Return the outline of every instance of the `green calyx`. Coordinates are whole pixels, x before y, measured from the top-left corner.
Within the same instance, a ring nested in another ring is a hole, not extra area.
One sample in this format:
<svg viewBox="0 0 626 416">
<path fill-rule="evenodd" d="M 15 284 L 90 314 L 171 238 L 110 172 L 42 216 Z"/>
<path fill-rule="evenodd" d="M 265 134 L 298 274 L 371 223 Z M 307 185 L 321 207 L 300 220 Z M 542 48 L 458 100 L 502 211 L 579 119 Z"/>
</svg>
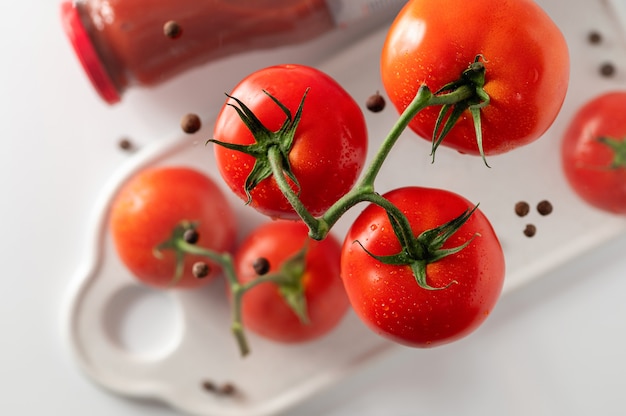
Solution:
<svg viewBox="0 0 626 416">
<path fill-rule="evenodd" d="M 460 229 L 467 221 L 478 207 L 477 205 L 470 209 L 465 210 L 461 215 L 442 225 L 425 231 L 417 236 L 408 236 L 406 232 L 399 227 L 400 223 L 390 215 L 392 227 L 402 246 L 401 252 L 393 255 L 378 256 L 365 249 L 360 242 L 356 241 L 369 255 L 384 264 L 398 266 L 409 266 L 412 270 L 418 285 L 422 288 L 428 290 L 437 290 L 444 289 L 459 282 L 453 280 L 444 286 L 438 287 L 431 286 L 427 283 L 426 266 L 461 251 L 468 246 L 477 234 L 459 246 L 451 248 L 442 248 L 446 241 Z"/>
<path fill-rule="evenodd" d="M 597 138 L 597 141 L 611 148 L 613 152 L 614 156 L 612 161 L 608 169 L 613 169 L 626 168 L 626 138 L 621 139 L 621 140 L 605 136 Z"/>
<path fill-rule="evenodd" d="M 469 109 L 473 120 L 478 150 L 486 166 L 488 166 L 483 148 L 481 120 L 480 110 L 489 104 L 490 98 L 484 89 L 486 69 L 482 59 L 484 60 L 482 55 L 477 55 L 472 63 L 462 73 L 458 80 L 448 83 L 433 94 L 438 98 L 443 99 L 444 103 L 439 113 L 432 136 L 432 145 L 431 154 L 434 163 L 435 151 L 465 111 Z"/>
<path fill-rule="evenodd" d="M 175 226 L 168 240 L 161 243 L 153 250 L 155 257 L 162 258 L 162 252 L 166 250 L 170 250 L 174 252 L 175 256 L 175 262 L 176 266 L 173 275 L 173 277 L 169 285 L 174 286 L 180 281 L 183 275 L 185 255 L 190 254 L 195 251 L 194 249 L 194 245 L 187 242 L 185 238 L 185 233 L 190 230 L 196 230 L 198 224 L 196 222 L 186 221 L 182 221 Z"/>
<path fill-rule="evenodd" d="M 233 299 L 232 306 L 232 322 L 231 329 L 239 347 L 242 356 L 246 356 L 250 351 L 244 329 L 241 312 L 242 298 L 245 294 L 261 283 L 268 282 L 277 286 L 281 296 L 298 317 L 302 323 L 309 324 L 309 319 L 305 291 L 306 254 L 309 248 L 309 240 L 306 241 L 301 249 L 283 262 L 277 272 L 264 274 L 241 285 L 237 277 L 232 256 L 227 252 L 221 253 L 196 245 L 198 235 L 196 231 L 198 226 L 197 222 L 183 220 L 174 227 L 168 239 L 155 247 L 153 251 L 156 258 L 162 258 L 164 251 L 170 250 L 174 252 L 176 264 L 170 286 L 174 286 L 181 280 L 184 270 L 185 255 L 195 255 L 207 258 L 211 263 L 220 267 L 223 272 L 230 287 Z"/>
<path fill-rule="evenodd" d="M 248 204 L 252 201 L 251 191 L 261 182 L 272 175 L 272 170 L 269 158 L 270 149 L 275 148 L 279 151 L 282 170 L 287 177 L 299 188 L 298 182 L 292 171 L 288 157 L 295 137 L 295 132 L 301 118 L 304 102 L 309 89 L 304 93 L 294 117 L 289 109 L 276 98 L 266 91 L 262 91 L 282 110 L 286 117 L 284 122 L 278 131 L 271 132 L 243 102 L 236 98 L 227 94 L 229 98 L 235 101 L 237 105 L 229 103 L 227 104 L 236 110 L 241 119 L 254 136 L 255 143 L 248 145 L 233 144 L 211 139 L 207 141 L 224 147 L 250 155 L 255 158 L 255 163 L 244 184 Z"/>
<path fill-rule="evenodd" d="M 279 274 L 280 277 L 276 279 L 276 284 L 278 285 L 281 296 L 303 324 L 307 324 L 310 322 L 307 310 L 307 306 L 305 294 L 305 288 L 303 280 L 306 268 L 306 254 L 308 250 L 308 244 L 304 244 L 306 245 L 293 256 L 285 261 L 281 267 Z"/>
<path fill-rule="evenodd" d="M 284 300 L 291 309 L 298 317 L 302 323 L 308 324 L 309 320 L 306 301 L 304 280 L 306 268 L 306 255 L 309 248 L 308 240 L 297 253 L 286 259 L 281 265 L 278 271 L 261 275 L 245 284 L 238 287 L 237 290 L 243 294 L 260 284 L 268 282 L 277 286 L 280 294 Z"/>
<path fill-rule="evenodd" d="M 261 283 L 271 283 L 277 286 L 280 294 L 287 304 L 304 324 L 309 323 L 303 278 L 306 270 L 306 255 L 309 244 L 305 244 L 303 248 L 294 255 L 283 262 L 278 272 L 262 274 L 255 279 L 248 281 L 244 284 L 240 284 L 237 277 L 230 257 L 222 261 L 227 279 L 231 288 L 233 299 L 231 308 L 233 317 L 231 329 L 237 341 L 242 356 L 246 356 L 250 352 L 245 334 L 241 311 L 242 305 L 242 299 L 248 292 Z"/>
</svg>

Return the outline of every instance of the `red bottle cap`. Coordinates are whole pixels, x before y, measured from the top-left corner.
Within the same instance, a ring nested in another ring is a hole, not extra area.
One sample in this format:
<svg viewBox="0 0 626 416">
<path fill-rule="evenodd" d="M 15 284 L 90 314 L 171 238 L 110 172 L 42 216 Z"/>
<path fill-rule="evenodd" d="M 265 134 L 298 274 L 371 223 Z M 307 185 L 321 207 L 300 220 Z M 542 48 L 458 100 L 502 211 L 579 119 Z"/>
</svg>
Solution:
<svg viewBox="0 0 626 416">
<path fill-rule="evenodd" d="M 120 101 L 120 94 L 106 70 L 80 18 L 78 11 L 70 1 L 66 1 L 61 4 L 61 16 L 64 30 L 70 41 L 77 56 L 94 87 L 102 98 L 109 104 L 114 104 Z"/>
</svg>

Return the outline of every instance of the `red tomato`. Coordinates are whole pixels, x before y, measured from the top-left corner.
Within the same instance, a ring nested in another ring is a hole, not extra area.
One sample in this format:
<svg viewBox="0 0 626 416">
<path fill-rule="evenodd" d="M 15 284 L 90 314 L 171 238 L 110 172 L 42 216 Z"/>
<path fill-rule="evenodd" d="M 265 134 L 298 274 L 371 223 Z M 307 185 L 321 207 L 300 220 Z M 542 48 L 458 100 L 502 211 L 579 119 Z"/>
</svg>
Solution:
<svg viewBox="0 0 626 416">
<path fill-rule="evenodd" d="M 539 6 L 533 0 L 448 0 L 444 3 L 430 0 L 411 0 L 397 16 L 390 29 L 383 48 L 381 60 L 382 81 L 389 98 L 399 111 L 403 111 L 415 96 L 420 85 L 425 83 L 433 93 L 448 83 L 458 80 L 460 75 L 479 54 L 486 68 L 485 92 L 490 96 L 490 104 L 481 109 L 484 153 L 488 155 L 503 153 L 536 140 L 549 128 L 560 110 L 567 90 L 569 75 L 569 57 L 566 42 L 560 30 Z M 463 153 L 479 154 L 470 110 L 466 110 L 442 143 Z M 422 111 L 411 121 L 410 127 L 420 136 L 430 141 L 440 109 L 438 105 Z"/>
<path fill-rule="evenodd" d="M 308 210 L 314 215 L 320 215 L 353 186 L 361 171 L 365 160 L 367 148 L 367 130 L 363 114 L 359 106 L 349 94 L 332 78 L 316 69 L 298 65 L 282 65 L 262 69 L 250 75 L 238 84 L 230 95 L 242 101 L 271 132 L 279 130 L 287 117 L 281 109 L 263 90 L 275 97 L 295 115 L 305 91 L 310 88 L 305 100 L 301 119 L 296 129 L 292 147 L 288 157 L 292 171 L 299 183 L 300 198 Z M 215 153 L 220 172 L 228 186 L 240 197 L 246 201 L 245 183 L 255 163 L 254 157 L 216 144 Z M 270 177 L 259 183 L 251 193 L 251 205 L 262 213 L 275 218 L 297 219 L 298 217 L 277 186 L 274 179 Z M 253 135 L 232 106 L 225 105 L 218 116 L 215 127 L 214 139 L 222 142 L 247 145 L 255 142 Z"/>
<path fill-rule="evenodd" d="M 595 207 L 611 213 L 626 214 L 626 118 L 623 113 L 626 108 L 626 91 L 614 91 L 597 96 L 582 106 L 574 116 L 564 135 L 561 150 L 562 164 L 566 178 L 574 191 L 585 201 Z"/>
<path fill-rule="evenodd" d="M 377 256 L 395 255 L 402 250 L 384 209 L 371 204 L 358 217 L 347 234 L 342 250 L 341 273 L 352 307 L 365 324 L 375 332 L 398 343 L 414 347 L 431 347 L 457 340 L 475 330 L 486 318 L 494 307 L 502 289 L 505 269 L 504 256 L 496 234 L 484 214 L 477 209 L 466 222 L 443 244 L 442 249 L 457 247 L 471 240 L 470 244 L 456 253 L 426 265 L 426 284 L 438 290 L 429 290 L 418 286 L 411 266 L 383 264 L 365 251 Z M 437 227 L 459 216 L 473 205 L 459 195 L 443 190 L 414 187 L 395 189 L 384 196 L 405 214 L 415 236 L 420 235 L 423 231 Z"/>
<path fill-rule="evenodd" d="M 199 171 L 184 167 L 159 167 L 147 169 L 138 173 L 122 186 L 112 203 L 110 218 L 110 229 L 117 252 L 121 260 L 137 279 L 147 284 L 158 287 L 171 287 L 175 274 L 176 264 L 174 251 L 168 250 L 161 251 L 161 257 L 155 256 L 154 250 L 159 245 L 169 239 L 175 227 L 183 221 L 196 222 L 199 238 L 196 244 L 203 247 L 217 251 L 227 251 L 233 246 L 236 235 L 236 225 L 235 218 L 222 192 L 212 180 Z M 219 266 L 212 264 L 210 275 L 202 279 L 194 277 L 191 271 L 193 263 L 201 260 L 209 263 L 206 258 L 187 255 L 184 262 L 184 273 L 175 287 L 191 288 L 205 284 L 218 274 Z"/>
<path fill-rule="evenodd" d="M 305 270 L 303 276 L 304 294 L 310 323 L 304 324 L 281 296 L 278 286 L 271 282 L 260 283 L 244 294 L 242 300 L 242 314 L 244 326 L 254 332 L 266 338 L 283 343 L 292 343 L 308 341 L 321 337 L 333 329 L 347 312 L 349 305 L 339 273 L 341 247 L 338 241 L 330 234 L 321 242 L 308 238 L 308 227 L 301 222 L 289 221 L 273 221 L 260 226 L 249 235 L 238 249 L 235 258 L 235 266 L 239 281 L 244 284 L 258 277 L 253 265 L 258 258 L 266 258 L 269 262 L 270 268 L 268 273 L 279 272 L 285 261 L 297 254 L 308 240 L 309 247 L 305 259 Z"/>
</svg>

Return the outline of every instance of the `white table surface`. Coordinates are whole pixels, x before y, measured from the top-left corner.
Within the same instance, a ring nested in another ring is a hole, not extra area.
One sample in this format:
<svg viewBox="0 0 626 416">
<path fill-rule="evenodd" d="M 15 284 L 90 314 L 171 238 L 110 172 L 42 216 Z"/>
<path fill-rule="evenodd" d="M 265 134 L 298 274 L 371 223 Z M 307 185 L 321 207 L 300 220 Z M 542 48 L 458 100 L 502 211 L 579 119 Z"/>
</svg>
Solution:
<svg viewBox="0 0 626 416">
<path fill-rule="evenodd" d="M 143 415 L 180 415 L 176 411 L 155 403 L 121 398 L 99 388 L 81 373 L 67 347 L 62 322 L 68 287 L 76 266 L 85 252 L 85 230 L 96 198 L 112 172 L 132 156 L 116 147 L 119 138 L 127 136 L 140 147 L 177 131 L 180 117 L 184 113 L 214 114 L 218 106 L 206 97 L 219 96 L 249 71 L 251 65 L 265 66 L 288 52 L 305 64 L 323 55 L 326 41 L 312 42 L 304 51 L 292 49 L 248 55 L 234 61 L 248 64 L 225 72 L 226 62 L 195 70 L 156 89 L 129 91 L 122 104 L 112 107 L 103 104 L 90 87 L 61 32 L 57 0 L 31 2 L 1 2 L 0 11 L 5 18 L 0 76 L 1 91 L 0 212 L 3 224 L 0 245 L 3 287 L 0 297 L 0 327 L 3 333 L 0 349 L 0 413 L 4 415 L 130 416 Z M 432 350 L 397 349 L 332 387 L 290 410 L 284 415 L 536 415 L 623 415 L 626 332 L 626 235 L 503 297 L 494 313 L 476 333 L 457 343 Z M 360 33 L 353 29 L 334 39 L 332 43 L 353 41 Z"/>
</svg>

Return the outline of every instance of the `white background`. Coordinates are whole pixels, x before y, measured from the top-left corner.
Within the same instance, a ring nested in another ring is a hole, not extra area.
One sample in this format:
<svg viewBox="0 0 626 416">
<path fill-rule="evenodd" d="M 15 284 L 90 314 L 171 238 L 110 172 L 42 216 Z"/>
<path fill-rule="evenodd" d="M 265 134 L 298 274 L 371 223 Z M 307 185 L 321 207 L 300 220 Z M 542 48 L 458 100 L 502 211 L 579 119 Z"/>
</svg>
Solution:
<svg viewBox="0 0 626 416">
<path fill-rule="evenodd" d="M 0 303 L 0 327 L 4 331 L 0 345 L 0 413 L 8 415 L 179 415 L 173 410 L 155 403 L 124 399 L 100 389 L 81 373 L 68 350 L 63 330 L 63 313 L 72 276 L 86 249 L 86 230 L 96 198 L 112 172 L 133 156 L 117 148 L 118 139 L 127 135 L 140 147 L 177 133 L 180 116 L 186 112 L 213 115 L 222 102 L 207 98 L 219 96 L 252 69 L 272 63 L 284 53 L 295 53 L 295 49 L 260 53 L 199 69 L 151 91 L 135 90 L 126 95 L 122 104 L 108 108 L 94 93 L 78 65 L 60 28 L 59 2 L 42 0 L 35 2 L 1 2 L 0 11 L 5 18 L 0 71 L 1 116 L 0 183 L 2 289 Z M 425 351 L 399 348 L 285 414 L 294 415 L 353 415 L 554 415 L 623 414 L 623 375 L 626 371 L 626 304 L 623 299 L 626 288 L 626 235 L 573 261 L 524 288 L 505 296 L 492 316 L 475 334 L 453 345 Z M 325 53 L 329 39 L 309 44 L 295 56 L 303 63 L 312 63 Z M 362 33 L 355 29 L 336 36 L 333 45 L 353 41 Z"/>
</svg>

